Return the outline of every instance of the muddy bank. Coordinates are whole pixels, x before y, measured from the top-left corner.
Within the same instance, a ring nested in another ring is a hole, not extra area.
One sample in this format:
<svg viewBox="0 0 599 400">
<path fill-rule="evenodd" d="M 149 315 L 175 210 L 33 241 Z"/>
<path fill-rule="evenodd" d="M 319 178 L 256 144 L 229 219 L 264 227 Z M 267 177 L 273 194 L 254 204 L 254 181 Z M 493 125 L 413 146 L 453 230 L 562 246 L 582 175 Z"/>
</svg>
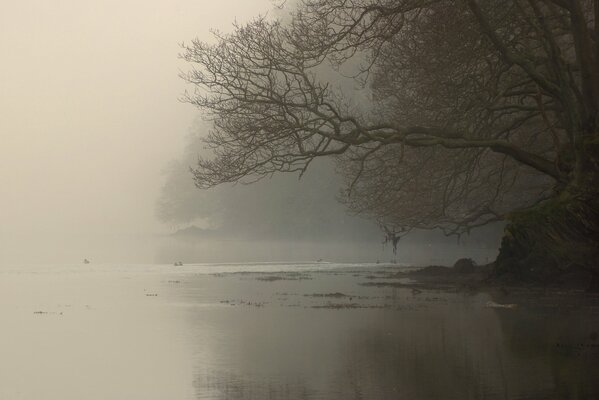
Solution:
<svg viewBox="0 0 599 400">
<path fill-rule="evenodd" d="M 436 265 L 399 271 L 385 276 L 383 280 L 370 276 L 368 282 L 362 282 L 363 286 L 410 288 L 417 290 L 482 291 L 486 291 L 502 293 L 526 290 L 540 291 L 548 293 L 559 293 L 564 292 L 597 294 L 595 287 L 591 285 L 592 278 L 586 270 L 572 270 L 549 282 L 538 282 L 522 280 L 515 276 L 507 274 L 497 275 L 494 263 L 478 266 L 468 259 L 462 259 L 457 261 L 453 267 Z"/>
</svg>

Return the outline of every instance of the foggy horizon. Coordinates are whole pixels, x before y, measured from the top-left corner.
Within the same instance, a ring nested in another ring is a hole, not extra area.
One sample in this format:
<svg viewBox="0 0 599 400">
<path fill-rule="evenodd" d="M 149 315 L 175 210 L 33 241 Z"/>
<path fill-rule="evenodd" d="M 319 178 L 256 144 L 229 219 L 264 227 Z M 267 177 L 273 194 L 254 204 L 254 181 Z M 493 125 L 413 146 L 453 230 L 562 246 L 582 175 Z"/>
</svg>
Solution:
<svg viewBox="0 0 599 400">
<path fill-rule="evenodd" d="M 127 254 L 124 242 L 130 242 L 133 249 L 149 237 L 173 232 L 171 227 L 158 221 L 155 215 L 155 204 L 165 180 L 164 172 L 171 161 L 180 157 L 191 125 L 200 112 L 179 100 L 187 86 L 178 76 L 185 64 L 178 58 L 181 43 L 197 38 L 212 41 L 211 30 L 231 31 L 234 21 L 243 22 L 274 10 L 270 0 L 243 1 L 197 2 L 183 0 L 175 2 L 110 1 L 101 3 L 25 1 L 4 4 L 0 22 L 0 50 L 4 56 L 0 71 L 2 117 L 0 121 L 0 181 L 3 195 L 0 201 L 0 237 L 3 247 L 0 263 L 38 261 L 81 261 L 95 245 L 111 260 L 123 255 L 124 261 L 135 257 Z M 140 262 L 152 261 L 155 256 L 146 254 L 138 258 Z M 78 257 L 62 247 L 79 247 Z"/>
</svg>

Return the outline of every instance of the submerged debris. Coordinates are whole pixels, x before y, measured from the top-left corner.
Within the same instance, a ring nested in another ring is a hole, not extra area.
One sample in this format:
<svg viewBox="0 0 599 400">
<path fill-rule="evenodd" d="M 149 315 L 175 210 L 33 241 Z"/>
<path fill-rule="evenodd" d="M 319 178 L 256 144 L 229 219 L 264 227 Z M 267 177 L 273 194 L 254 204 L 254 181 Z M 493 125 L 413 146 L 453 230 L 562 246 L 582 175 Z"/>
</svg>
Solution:
<svg viewBox="0 0 599 400">
<path fill-rule="evenodd" d="M 287 273 L 282 275 L 266 275 L 258 276 L 256 279 L 260 281 L 271 282 L 283 280 L 310 280 L 313 278 L 309 275 L 298 273 Z"/>
<path fill-rule="evenodd" d="M 242 305 L 256 307 L 264 307 L 265 304 L 268 304 L 268 302 L 264 302 L 240 300 L 221 300 L 220 302 L 221 304 L 225 304 L 233 306 L 237 306 Z"/>
<path fill-rule="evenodd" d="M 334 292 L 336 293 L 322 293 L 306 294 L 303 296 L 308 297 L 329 297 L 338 298 L 351 297 L 345 294 L 338 292 Z"/>
<path fill-rule="evenodd" d="M 320 308 L 335 309 L 349 309 L 362 308 L 366 308 L 366 306 L 358 304 L 359 303 L 326 303 L 328 304 L 320 305 L 315 305 L 310 308 L 316 308 L 316 309 Z"/>
<path fill-rule="evenodd" d="M 63 312 L 52 312 L 44 311 L 38 310 L 40 311 L 34 311 L 33 314 L 41 315 L 46 314 L 63 315 Z"/>
<path fill-rule="evenodd" d="M 492 301 L 488 301 L 485 306 L 489 308 L 505 308 L 509 309 L 516 308 L 517 306 L 517 304 L 502 304 L 496 303 Z"/>
<path fill-rule="evenodd" d="M 279 276 L 261 276 L 256 278 L 256 279 L 262 281 L 273 282 L 275 281 L 288 279 L 290 278 L 286 278 Z"/>
</svg>

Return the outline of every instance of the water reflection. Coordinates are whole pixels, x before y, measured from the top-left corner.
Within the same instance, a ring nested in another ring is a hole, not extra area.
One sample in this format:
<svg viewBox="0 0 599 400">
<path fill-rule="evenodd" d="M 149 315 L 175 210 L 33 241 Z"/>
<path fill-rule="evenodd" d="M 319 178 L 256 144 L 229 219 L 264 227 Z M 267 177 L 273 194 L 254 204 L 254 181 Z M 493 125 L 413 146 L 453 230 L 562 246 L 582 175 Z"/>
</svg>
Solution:
<svg viewBox="0 0 599 400">
<path fill-rule="evenodd" d="M 485 307 L 489 297 L 483 294 L 471 296 L 462 294 L 425 292 L 418 295 L 402 289 L 366 288 L 357 284 L 363 281 L 362 274 L 347 274 L 331 276 L 316 274 L 313 280 L 299 282 L 277 281 L 266 283 L 250 276 L 232 276 L 219 280 L 219 291 L 225 299 L 233 287 L 236 294 L 267 304 L 255 309 L 242 301 L 237 305 L 191 312 L 189 318 L 195 342 L 196 366 L 194 385 L 198 399 L 521 399 L 595 398 L 599 393 L 597 359 L 599 355 L 590 341 L 599 319 L 589 304 L 563 315 L 526 304 L 514 310 L 492 309 Z M 336 305 L 327 300 L 308 295 L 319 291 L 323 293 L 351 293 L 365 308 L 313 308 L 319 303 Z M 580 343 L 586 339 L 588 351 L 583 354 L 570 352 L 563 343 Z"/>
<path fill-rule="evenodd" d="M 389 279 L 393 272 L 376 265 L 338 266 L 333 265 L 171 266 L 88 265 L 0 269 L 0 314 L 4 320 L 0 334 L 0 399 L 54 400 L 105 399 L 230 399 L 325 399 L 329 400 L 364 399 L 599 399 L 599 298 L 564 295 L 558 299 L 540 292 L 473 294 L 413 290 L 402 288 L 364 286 L 360 283 Z M 515 309 L 497 309 L 485 307 L 488 301 L 519 304 Z"/>
<path fill-rule="evenodd" d="M 565 296 L 561 299 L 535 294 L 537 295 L 517 298 L 524 306 L 511 312 L 497 312 L 501 322 L 500 326 L 509 351 L 523 364 L 539 364 L 550 380 L 553 391 L 551 398 L 590 399 L 598 398 L 599 392 L 599 315 L 598 298 L 583 301 L 579 298 Z M 539 376 L 536 369 L 524 372 L 530 386 L 537 385 L 544 379 L 549 380 L 545 375 Z"/>
</svg>

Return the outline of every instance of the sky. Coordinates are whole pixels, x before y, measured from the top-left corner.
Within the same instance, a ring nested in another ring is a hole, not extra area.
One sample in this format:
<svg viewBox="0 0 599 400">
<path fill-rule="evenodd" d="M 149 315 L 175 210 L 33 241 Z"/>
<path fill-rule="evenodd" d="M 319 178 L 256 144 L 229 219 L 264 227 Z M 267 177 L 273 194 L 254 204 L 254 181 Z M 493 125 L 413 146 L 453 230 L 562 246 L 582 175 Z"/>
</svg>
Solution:
<svg viewBox="0 0 599 400">
<path fill-rule="evenodd" d="M 366 223 L 345 218 L 343 208 L 334 201 L 335 190 L 327 190 L 327 197 L 317 191 L 323 180 L 316 179 L 309 195 L 288 199 L 290 195 L 304 190 L 297 183 L 278 179 L 278 187 L 265 187 L 242 191 L 222 191 L 212 198 L 223 210 L 240 209 L 253 214 L 254 220 L 233 213 L 221 228 L 221 232 L 232 232 L 242 218 L 249 229 L 244 237 L 233 243 L 229 234 L 217 243 L 174 242 L 170 236 L 177 227 L 157 219 L 157 203 L 173 178 L 173 161 L 187 174 L 186 162 L 196 157 L 189 154 L 190 136 L 195 134 L 200 111 L 179 100 L 186 89 L 192 89 L 178 75 L 190 68 L 179 57 L 181 43 L 197 38 L 212 41 L 211 30 L 232 31 L 234 22 L 244 23 L 260 14 L 281 15 L 272 0 L 197 0 L 143 1 L 21 0 L 0 2 L 0 211 L 0 264 L 29 263 L 79 263 L 85 258 L 98 262 L 171 262 L 179 258 L 186 261 L 303 260 L 334 257 L 344 261 L 385 259 L 394 256 L 380 246 L 382 236 Z M 375 237 L 365 248 L 349 243 L 344 247 L 316 240 L 302 244 L 310 229 L 322 231 L 323 225 L 330 234 L 341 230 Z M 181 191 L 169 200 L 195 202 L 191 181 L 188 186 L 174 185 Z M 263 227 L 262 243 L 242 243 L 255 233 L 257 224 Z M 263 226 L 268 222 L 287 226 L 287 231 Z M 298 214 L 294 220 L 285 214 L 290 204 Z M 287 236 L 285 245 L 265 238 Z M 245 197 L 236 202 L 222 200 L 241 194 Z M 294 226 L 298 218 L 315 221 Z M 261 203 L 261 208 L 247 206 L 246 201 Z M 412 259 L 427 252 L 413 251 Z M 266 211 L 275 208 L 280 212 L 266 215 Z M 329 218 L 327 209 L 339 217 Z M 335 226 L 343 218 L 346 225 Z M 196 212 L 193 203 L 188 211 Z"/>
<path fill-rule="evenodd" d="M 27 256 L 43 241 L 49 247 L 65 246 L 72 237 L 109 237 L 116 241 L 121 237 L 164 231 L 165 227 L 155 217 L 155 202 L 163 182 L 163 172 L 168 162 L 181 153 L 188 130 L 199 111 L 179 100 L 187 85 L 177 76 L 187 66 L 178 57 L 180 43 L 195 38 L 211 41 L 210 29 L 230 31 L 234 21 L 244 22 L 260 13 L 271 12 L 273 5 L 270 0 L 197 0 L 143 1 L 22 0 L 2 2 L 0 6 L 0 149 L 0 233 L 1 247 L 0 262 Z M 45 255 L 61 253 L 47 248 Z"/>
</svg>

